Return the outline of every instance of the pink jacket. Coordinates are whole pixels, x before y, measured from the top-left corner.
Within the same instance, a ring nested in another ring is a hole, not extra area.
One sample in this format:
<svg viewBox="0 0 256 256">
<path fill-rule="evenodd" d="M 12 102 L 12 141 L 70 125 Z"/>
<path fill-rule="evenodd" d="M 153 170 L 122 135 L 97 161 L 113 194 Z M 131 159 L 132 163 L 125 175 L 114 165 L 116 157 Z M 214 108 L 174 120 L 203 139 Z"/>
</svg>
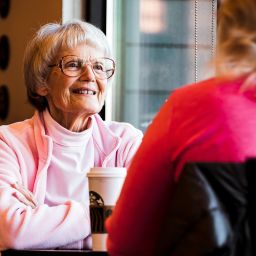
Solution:
<svg viewBox="0 0 256 256">
<path fill-rule="evenodd" d="M 85 209 L 79 202 L 69 200 L 65 204 L 52 207 L 47 206 L 44 202 L 46 187 L 47 170 L 50 164 L 52 155 L 53 145 L 52 139 L 45 134 L 45 130 L 41 115 L 37 111 L 32 118 L 24 121 L 0 127 L 0 250 L 11 248 L 19 249 L 32 248 L 55 248 L 81 240 L 90 235 L 90 227 L 88 224 L 89 215 L 88 208 Z M 101 157 L 103 166 L 128 166 L 140 143 L 142 138 L 142 133 L 127 123 L 107 122 L 102 120 L 99 115 L 94 115 L 95 123 L 92 134 L 94 143 L 94 149 Z M 23 204 L 14 197 L 15 189 L 10 185 L 17 182 L 21 184 L 34 193 L 39 205 L 34 209 Z"/>
</svg>

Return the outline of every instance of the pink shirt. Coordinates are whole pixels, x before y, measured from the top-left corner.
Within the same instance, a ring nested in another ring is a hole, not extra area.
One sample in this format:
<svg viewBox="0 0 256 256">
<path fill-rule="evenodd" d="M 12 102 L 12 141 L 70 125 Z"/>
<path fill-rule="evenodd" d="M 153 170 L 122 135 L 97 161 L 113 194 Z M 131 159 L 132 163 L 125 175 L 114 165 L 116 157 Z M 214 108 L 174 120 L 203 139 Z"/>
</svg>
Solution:
<svg viewBox="0 0 256 256">
<path fill-rule="evenodd" d="M 146 132 L 142 143 L 128 171 L 127 177 L 118 202 L 113 213 L 107 223 L 107 229 L 109 233 L 108 248 L 111 256 L 132 255 L 149 256 L 157 255 L 157 248 L 164 221 L 169 217 L 165 215 L 166 206 L 170 201 L 174 183 L 177 179 L 185 163 L 190 162 L 239 162 L 256 155 L 256 89 L 252 87 L 245 92 L 241 90 L 242 81 L 226 82 L 215 79 L 211 79 L 200 83 L 182 87 L 174 92 L 165 103 Z"/>
<path fill-rule="evenodd" d="M 46 125 L 41 113 L 36 112 L 32 118 L 24 121 L 0 127 L 0 250 L 11 248 L 17 249 L 48 248 L 55 248 L 77 243 L 90 235 L 89 214 L 88 207 L 75 196 L 69 195 L 67 191 L 66 198 L 58 199 L 58 191 L 53 191 L 53 187 L 48 185 L 52 178 L 47 177 L 47 172 L 51 172 L 50 176 L 55 177 L 59 171 L 60 163 L 52 159 L 62 153 L 56 149 L 55 143 L 61 140 L 57 137 L 59 133 L 55 131 L 53 126 L 51 130 L 46 131 Z M 92 126 L 91 137 L 88 141 L 85 137 L 85 145 L 81 149 L 89 151 L 86 153 L 94 152 L 94 164 L 102 166 L 123 166 L 127 167 L 130 163 L 142 139 L 142 132 L 136 129 L 129 124 L 116 122 L 104 122 L 98 114 L 92 117 Z M 17 182 L 33 192 L 39 204 L 35 209 L 25 205 L 15 198 L 13 195 L 16 191 L 11 185 Z M 58 187 L 64 186 L 66 182 L 58 178 Z M 69 157 L 67 167 L 75 165 Z M 53 138 L 48 135 L 49 132 L 54 134 Z M 92 165 L 90 156 L 88 166 Z M 80 165 L 84 159 L 82 156 Z M 67 141 L 62 141 L 65 145 Z M 47 191 L 49 193 L 46 198 Z M 49 205 L 45 202 L 48 201 Z"/>
</svg>

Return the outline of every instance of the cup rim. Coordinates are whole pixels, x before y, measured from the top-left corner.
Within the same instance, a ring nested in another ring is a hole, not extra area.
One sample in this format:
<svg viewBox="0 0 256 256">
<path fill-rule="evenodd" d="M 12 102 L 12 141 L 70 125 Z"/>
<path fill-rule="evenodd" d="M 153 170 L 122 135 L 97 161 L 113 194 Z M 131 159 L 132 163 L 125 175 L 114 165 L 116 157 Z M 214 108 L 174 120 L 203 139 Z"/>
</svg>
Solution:
<svg viewBox="0 0 256 256">
<path fill-rule="evenodd" d="M 108 178 L 117 177 L 125 177 L 127 172 L 127 169 L 125 167 L 92 167 L 87 174 L 87 177 L 104 177 Z M 105 172 L 102 171 L 106 169 L 107 169 L 109 168 L 109 170 Z M 92 172 L 92 169 L 96 169 L 94 170 Z"/>
</svg>

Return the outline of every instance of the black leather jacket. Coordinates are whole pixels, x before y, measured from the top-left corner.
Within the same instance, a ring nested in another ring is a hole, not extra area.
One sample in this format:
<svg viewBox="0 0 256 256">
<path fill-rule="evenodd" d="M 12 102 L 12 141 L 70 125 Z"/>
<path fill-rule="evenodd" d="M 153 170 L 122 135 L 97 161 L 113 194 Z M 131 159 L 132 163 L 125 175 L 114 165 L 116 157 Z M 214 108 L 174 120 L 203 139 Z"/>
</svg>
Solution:
<svg viewBox="0 0 256 256">
<path fill-rule="evenodd" d="M 256 197 L 256 160 L 250 160 L 245 163 L 190 163 L 186 165 L 176 185 L 166 213 L 166 221 L 162 231 L 162 235 L 159 239 L 159 255 L 186 256 L 216 255 L 235 256 L 243 256 L 256 255 L 253 243 L 253 239 L 256 228 L 255 222 L 256 217 L 255 213 Z"/>
</svg>

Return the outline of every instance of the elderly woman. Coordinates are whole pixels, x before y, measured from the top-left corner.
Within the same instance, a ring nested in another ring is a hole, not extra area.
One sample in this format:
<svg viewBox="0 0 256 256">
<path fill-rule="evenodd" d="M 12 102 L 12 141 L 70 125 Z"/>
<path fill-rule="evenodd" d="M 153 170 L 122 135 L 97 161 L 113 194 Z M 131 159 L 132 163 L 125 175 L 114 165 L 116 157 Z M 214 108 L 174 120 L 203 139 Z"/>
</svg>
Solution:
<svg viewBox="0 0 256 256">
<path fill-rule="evenodd" d="M 104 103 L 109 84 L 109 79 L 113 76 L 115 69 L 115 63 L 112 59 L 105 35 L 99 29 L 88 23 L 79 21 L 74 21 L 62 25 L 55 23 L 46 24 L 40 28 L 26 48 L 24 62 L 24 74 L 29 102 L 37 109 L 32 118 L 24 121 L 0 127 L 0 250 L 11 248 L 19 249 L 23 248 L 56 248 L 63 247 L 75 249 L 90 248 L 90 228 L 88 188 L 86 173 L 92 166 L 109 166 L 128 167 L 142 139 L 142 132 L 126 123 L 110 122 L 103 121 L 98 114 Z"/>
</svg>

